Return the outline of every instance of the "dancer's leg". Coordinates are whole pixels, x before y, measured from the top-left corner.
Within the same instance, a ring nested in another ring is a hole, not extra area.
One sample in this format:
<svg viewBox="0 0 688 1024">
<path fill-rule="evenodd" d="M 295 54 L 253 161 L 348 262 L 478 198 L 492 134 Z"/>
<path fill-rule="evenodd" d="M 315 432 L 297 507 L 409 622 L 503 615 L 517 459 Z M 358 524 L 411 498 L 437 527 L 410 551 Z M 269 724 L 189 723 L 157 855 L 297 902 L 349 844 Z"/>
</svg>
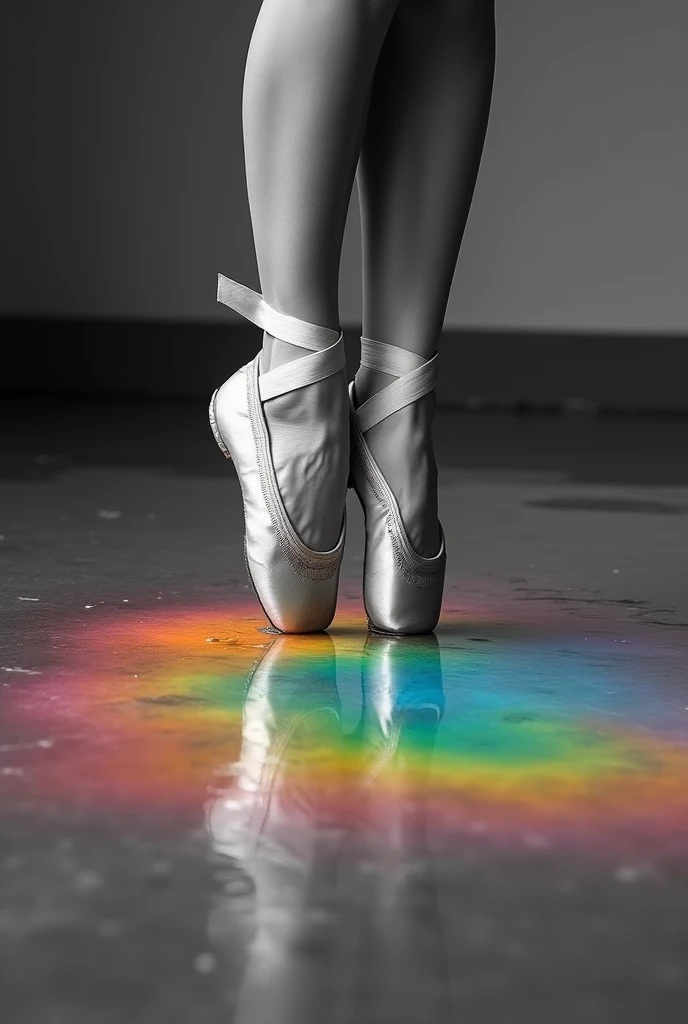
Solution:
<svg viewBox="0 0 688 1024">
<path fill-rule="evenodd" d="M 494 69 L 494 0 L 400 0 L 377 65 L 358 175 L 362 220 L 364 263 L 363 336 L 418 352 L 429 358 L 437 349 L 454 271 L 476 181 L 490 106 Z M 436 471 L 430 435 L 435 396 L 430 395 L 372 427 L 365 437 L 398 499 L 410 539 L 420 553 L 432 556 L 437 550 Z M 362 368 L 356 378 L 357 401 L 362 402 L 393 378 Z"/>
<path fill-rule="evenodd" d="M 338 328 L 338 276 L 344 228 L 364 128 L 366 108 L 376 61 L 398 0 L 264 0 L 253 34 L 246 69 L 243 114 L 248 193 L 262 290 L 267 301 L 278 310 L 325 327 Z M 348 471 L 348 411 L 344 371 L 333 377 L 266 402 L 265 409 L 278 483 L 293 525 L 304 542 L 321 550 L 334 545 L 339 535 Z M 265 336 L 261 367 L 265 371 L 304 355 L 303 350 Z M 298 493 L 289 493 L 287 479 L 299 480 Z"/>
</svg>

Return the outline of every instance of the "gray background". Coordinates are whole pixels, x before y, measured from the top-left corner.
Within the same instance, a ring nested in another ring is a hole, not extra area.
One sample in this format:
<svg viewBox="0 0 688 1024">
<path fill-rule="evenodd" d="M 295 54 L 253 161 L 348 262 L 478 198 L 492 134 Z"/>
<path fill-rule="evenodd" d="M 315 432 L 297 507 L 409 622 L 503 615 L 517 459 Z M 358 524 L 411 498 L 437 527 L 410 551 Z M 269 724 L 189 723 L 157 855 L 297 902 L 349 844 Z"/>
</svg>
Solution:
<svg viewBox="0 0 688 1024">
<path fill-rule="evenodd" d="M 0 311 L 9 314 L 208 320 L 232 316 L 213 301 L 216 271 L 257 285 L 243 175 L 240 118 L 240 96 L 244 57 L 260 0 L 121 0 L 116 6 L 85 0 L 36 0 L 31 4 L 14 3 L 4 15 L 2 73 L 7 77 L 3 135 L 11 140 L 2 166 L 6 244 L 0 276 Z M 683 333 L 688 327 L 686 268 L 688 153 L 688 4 L 683 0 L 498 0 L 498 67 L 493 112 L 479 185 L 448 312 L 447 327 Z M 355 325 L 360 316 L 357 208 L 353 201 L 342 266 L 341 319 Z"/>
</svg>

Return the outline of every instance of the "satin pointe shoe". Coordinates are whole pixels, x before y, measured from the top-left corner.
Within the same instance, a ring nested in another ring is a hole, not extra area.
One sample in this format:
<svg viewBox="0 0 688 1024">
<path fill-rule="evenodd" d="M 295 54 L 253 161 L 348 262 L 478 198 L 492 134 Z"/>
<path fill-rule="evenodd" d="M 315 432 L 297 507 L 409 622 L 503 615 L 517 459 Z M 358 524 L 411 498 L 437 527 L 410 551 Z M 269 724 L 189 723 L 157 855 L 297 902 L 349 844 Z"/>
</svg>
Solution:
<svg viewBox="0 0 688 1024">
<path fill-rule="evenodd" d="M 310 633 L 326 629 L 334 616 L 345 535 L 345 511 L 343 507 L 341 532 L 336 547 L 325 551 L 309 548 L 297 534 L 287 514 L 277 482 L 263 402 L 327 378 L 344 368 L 345 358 L 342 333 L 315 325 L 274 310 L 258 293 L 219 274 L 217 299 L 274 337 L 309 351 L 309 355 L 261 374 L 259 354 L 227 380 L 212 396 L 209 412 L 211 428 L 221 451 L 234 462 L 242 492 L 245 523 L 245 560 L 251 584 L 272 627 L 283 633 Z M 296 494 L 300 483 L 295 479 L 291 485 Z M 304 502 L 310 499 L 304 487 Z"/>
<path fill-rule="evenodd" d="M 366 529 L 363 593 L 369 628 L 375 632 L 404 635 L 432 632 L 437 624 L 441 609 L 446 563 L 444 533 L 439 525 L 440 545 L 438 553 L 432 557 L 424 557 L 414 549 L 407 535 L 397 501 L 369 448 L 365 438 L 366 432 L 384 419 L 433 391 L 436 375 L 437 355 L 427 361 L 416 354 L 392 345 L 361 338 L 361 365 L 399 378 L 356 408 L 354 382 L 349 389 L 352 436 L 351 445 L 351 483 L 363 507 Z"/>
</svg>

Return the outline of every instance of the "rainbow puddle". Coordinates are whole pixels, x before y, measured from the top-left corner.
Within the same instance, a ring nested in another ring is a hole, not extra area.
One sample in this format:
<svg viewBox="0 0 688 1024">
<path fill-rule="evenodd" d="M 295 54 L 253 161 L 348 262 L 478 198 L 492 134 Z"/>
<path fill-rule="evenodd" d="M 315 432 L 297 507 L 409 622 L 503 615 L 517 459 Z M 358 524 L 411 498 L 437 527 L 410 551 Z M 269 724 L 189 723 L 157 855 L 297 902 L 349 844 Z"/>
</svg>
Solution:
<svg viewBox="0 0 688 1024">
<path fill-rule="evenodd" d="M 12 683 L 5 692 L 0 761 L 1 782 L 10 806 L 63 808 L 90 818 L 121 816 L 193 826 L 204 820 L 217 850 L 245 858 L 266 833 L 283 850 L 313 828 L 339 835 L 378 837 L 383 844 L 393 835 L 408 845 L 491 844 L 500 848 L 573 849 L 600 856 L 627 853 L 674 859 L 688 853 L 688 712 L 685 686 L 654 637 L 582 636 L 580 624 L 513 623 L 493 628 L 500 616 L 466 610 L 450 614 L 436 637 L 399 639 L 368 636 L 358 607 L 341 612 L 328 636 L 282 637 L 262 633 L 253 603 L 232 602 L 213 607 L 134 610 L 98 609 L 86 623 L 61 623 L 61 664 Z"/>
</svg>

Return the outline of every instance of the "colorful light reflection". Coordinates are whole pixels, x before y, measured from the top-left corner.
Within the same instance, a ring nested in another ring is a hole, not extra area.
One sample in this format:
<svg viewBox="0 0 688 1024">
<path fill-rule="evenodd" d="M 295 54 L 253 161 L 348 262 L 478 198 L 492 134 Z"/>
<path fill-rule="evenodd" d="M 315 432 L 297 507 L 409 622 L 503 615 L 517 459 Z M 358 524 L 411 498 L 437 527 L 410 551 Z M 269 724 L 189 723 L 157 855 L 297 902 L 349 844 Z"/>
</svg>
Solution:
<svg viewBox="0 0 688 1024">
<path fill-rule="evenodd" d="M 346 834 L 388 835 L 401 828 L 406 843 L 431 841 L 446 847 L 468 843 L 585 849 L 597 855 L 621 850 L 674 856 L 688 852 L 688 732 L 677 692 L 661 690 L 662 650 L 641 639 L 624 648 L 607 637 L 584 638 L 573 628 L 544 623 L 493 630 L 490 612 L 465 609 L 444 621 L 438 639 L 369 637 L 359 607 L 340 613 L 329 636 L 275 637 L 260 631 L 253 603 L 234 602 L 217 607 L 127 612 L 104 609 L 88 623 L 61 629 L 68 642 L 62 664 L 11 689 L 4 729 L 4 784 L 11 800 L 80 810 L 89 815 L 142 815 L 192 824 L 205 816 L 216 847 L 245 859 L 268 832 L 281 849 L 288 849 L 316 823 Z"/>
</svg>

